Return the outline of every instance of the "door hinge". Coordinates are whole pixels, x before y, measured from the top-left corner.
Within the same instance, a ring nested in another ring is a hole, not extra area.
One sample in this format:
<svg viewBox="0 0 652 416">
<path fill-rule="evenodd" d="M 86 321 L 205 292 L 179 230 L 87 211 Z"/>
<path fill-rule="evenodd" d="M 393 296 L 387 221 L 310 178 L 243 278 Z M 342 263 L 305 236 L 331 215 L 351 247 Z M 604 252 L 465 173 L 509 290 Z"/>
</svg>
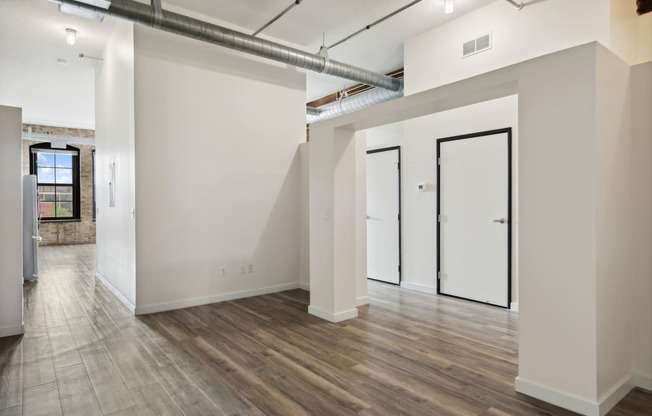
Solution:
<svg viewBox="0 0 652 416">
<path fill-rule="evenodd" d="M 397 162 L 397 169 L 400 169 L 400 162 Z"/>
<path fill-rule="evenodd" d="M 400 214 L 399 215 L 398 213 L 397 218 L 400 222 L 401 217 L 400 219 Z"/>
<path fill-rule="evenodd" d="M 401 272 L 401 267 L 399 264 L 397 268 L 399 273 Z"/>
<path fill-rule="evenodd" d="M 441 222 L 441 215 L 438 214 L 437 219 L 438 222 Z"/>
<path fill-rule="evenodd" d="M 437 164 L 440 165 L 441 165 L 441 158 L 438 158 L 437 160 Z"/>
<path fill-rule="evenodd" d="M 439 270 L 437 273 L 437 280 L 440 280 L 441 278 L 441 273 Z"/>
</svg>

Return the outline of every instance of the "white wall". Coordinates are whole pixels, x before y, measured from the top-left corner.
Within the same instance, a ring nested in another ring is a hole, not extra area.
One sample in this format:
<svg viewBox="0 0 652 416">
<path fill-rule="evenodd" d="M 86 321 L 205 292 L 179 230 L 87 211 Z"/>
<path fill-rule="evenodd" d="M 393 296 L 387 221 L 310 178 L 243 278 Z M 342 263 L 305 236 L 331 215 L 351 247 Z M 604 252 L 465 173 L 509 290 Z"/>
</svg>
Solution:
<svg viewBox="0 0 652 416">
<path fill-rule="evenodd" d="M 137 244 L 137 313 L 175 308 L 296 287 L 299 283 L 299 164 L 298 145 L 305 141 L 305 74 L 293 68 L 271 64 L 204 43 L 138 26 L 135 35 L 136 146 Z M 222 267 L 226 268 L 226 277 L 220 277 Z M 253 273 L 247 270 L 248 264 L 253 264 Z"/>
<path fill-rule="evenodd" d="M 0 199 L 0 252 L 0 337 L 23 334 L 23 309 L 22 240 L 22 141 L 21 137 L 22 123 L 22 112 L 20 108 L 4 106 L 0 105 L 0 187 L 3 195 Z"/>
<path fill-rule="evenodd" d="M 610 41 L 609 13 L 610 7 L 609 0 L 550 0 L 533 2 L 519 11 L 504 1 L 500 0 L 461 17 L 405 42 L 405 90 L 407 95 L 452 82 L 556 51 L 597 40 L 606 46 Z M 491 50 L 462 59 L 462 44 L 490 32 L 493 37 L 493 46 Z"/>
<path fill-rule="evenodd" d="M 310 245 L 309 216 L 309 173 L 310 169 L 309 162 L 309 154 L 310 150 L 309 143 L 303 143 L 299 145 L 299 190 L 300 194 L 299 223 L 300 236 L 299 243 L 300 264 L 299 267 L 299 281 L 301 286 L 305 289 L 309 289 L 310 281 Z"/>
<path fill-rule="evenodd" d="M 596 90 L 597 188 L 597 251 L 596 255 L 597 271 L 596 300 L 597 324 L 598 399 L 608 394 L 612 388 L 628 380 L 632 370 L 631 285 L 635 272 L 633 250 L 633 208 L 632 203 L 635 192 L 635 183 L 632 161 L 632 130 L 630 86 L 630 66 L 600 47 L 597 56 Z"/>
<path fill-rule="evenodd" d="M 437 113 L 366 131 L 368 149 L 397 145 L 401 146 L 401 160 L 402 285 L 408 288 L 431 293 L 436 293 L 436 254 L 437 250 L 436 237 L 436 139 L 508 127 L 512 127 L 512 175 L 513 179 L 512 240 L 512 303 L 517 302 L 518 296 L 518 163 L 518 96 L 511 96 L 456 109 Z M 426 183 L 426 192 L 421 192 L 417 190 L 417 183 Z"/>
<path fill-rule="evenodd" d="M 634 181 L 635 189 L 633 196 L 633 233 L 634 237 L 633 246 L 636 267 L 634 275 L 631 300 L 633 347 L 633 370 L 647 378 L 648 382 L 647 388 L 652 390 L 652 255 L 652 188 L 649 184 L 649 180 L 652 176 L 652 115 L 652 62 L 633 67 L 631 75 L 632 88 L 633 152 Z"/>
<path fill-rule="evenodd" d="M 652 61 L 652 13 L 648 13 L 639 17 L 639 39 L 638 43 L 639 47 L 638 54 L 639 58 L 639 62 L 643 63 L 647 62 Z"/>
<path fill-rule="evenodd" d="M 134 65 L 133 24 L 119 20 L 105 50 L 103 64 L 96 75 L 96 177 L 97 235 L 96 239 L 97 255 L 97 274 L 132 311 L 136 301 L 135 246 L 135 220 L 131 214 L 135 201 L 134 151 L 135 147 L 134 118 Z M 109 207 L 109 163 L 115 163 L 116 180 L 115 191 L 115 207 Z"/>
<path fill-rule="evenodd" d="M 608 47 L 622 59 L 629 64 L 634 64 L 639 62 L 639 47 L 638 43 L 639 37 L 639 23 L 642 19 L 635 13 L 636 5 L 634 1 L 610 0 L 610 33 L 609 44 L 604 45 Z"/>
</svg>

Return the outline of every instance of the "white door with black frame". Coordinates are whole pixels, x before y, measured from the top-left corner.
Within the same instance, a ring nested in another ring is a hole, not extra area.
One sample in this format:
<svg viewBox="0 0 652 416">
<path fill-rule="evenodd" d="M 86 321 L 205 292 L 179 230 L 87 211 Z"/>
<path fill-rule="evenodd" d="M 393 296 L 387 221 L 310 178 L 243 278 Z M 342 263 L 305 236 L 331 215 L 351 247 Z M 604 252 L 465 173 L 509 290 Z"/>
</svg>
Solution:
<svg viewBox="0 0 652 416">
<path fill-rule="evenodd" d="M 438 213 L 438 293 L 509 308 L 511 296 L 511 275 L 510 271 L 511 253 L 511 128 L 440 139 L 437 143 L 437 161 L 438 183 L 437 203 Z"/>
<path fill-rule="evenodd" d="M 395 284 L 400 284 L 400 147 L 394 147 L 367 151 L 367 275 L 369 279 Z"/>
</svg>

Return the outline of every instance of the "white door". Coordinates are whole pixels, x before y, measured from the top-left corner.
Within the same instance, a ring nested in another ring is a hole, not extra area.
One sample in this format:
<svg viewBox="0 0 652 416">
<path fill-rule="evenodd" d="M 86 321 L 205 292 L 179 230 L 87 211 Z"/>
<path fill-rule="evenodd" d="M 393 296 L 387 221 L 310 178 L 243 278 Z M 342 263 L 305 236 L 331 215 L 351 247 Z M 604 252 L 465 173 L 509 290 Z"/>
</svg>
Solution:
<svg viewBox="0 0 652 416">
<path fill-rule="evenodd" d="M 400 280 L 400 231 L 399 213 L 400 175 L 399 170 L 400 152 L 398 147 L 375 150 L 367 152 L 367 274 L 368 278 L 395 284 L 399 284 Z"/>
<path fill-rule="evenodd" d="M 509 308 L 510 296 L 510 170 L 510 153 L 511 129 L 502 130 L 439 140 L 438 145 L 438 177 L 439 181 L 438 196 L 438 219 L 439 223 L 438 254 L 439 273 L 438 288 L 439 293 Z"/>
</svg>

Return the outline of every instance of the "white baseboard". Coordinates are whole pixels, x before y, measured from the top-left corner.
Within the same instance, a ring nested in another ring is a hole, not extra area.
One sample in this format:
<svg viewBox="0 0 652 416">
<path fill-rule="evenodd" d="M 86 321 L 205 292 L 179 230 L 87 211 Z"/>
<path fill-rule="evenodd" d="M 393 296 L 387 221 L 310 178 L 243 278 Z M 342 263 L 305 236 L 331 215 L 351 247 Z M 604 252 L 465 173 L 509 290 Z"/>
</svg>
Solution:
<svg viewBox="0 0 652 416">
<path fill-rule="evenodd" d="M 413 283 L 402 281 L 400 284 L 401 287 L 406 289 L 423 293 L 432 294 L 437 294 L 437 290 L 436 287 L 432 286 Z"/>
<path fill-rule="evenodd" d="M 300 281 L 298 288 L 306 291 L 310 291 L 310 284 L 308 283 L 301 283 Z"/>
<path fill-rule="evenodd" d="M 631 378 L 631 383 L 633 386 L 641 388 L 647 390 L 652 391 L 652 376 L 649 376 L 634 372 Z"/>
<path fill-rule="evenodd" d="M 602 416 L 606 415 L 612 408 L 630 392 L 634 387 L 632 380 L 632 375 L 631 375 L 624 378 L 613 386 L 612 389 L 602 396 L 599 400 L 599 415 Z"/>
<path fill-rule="evenodd" d="M 557 391 L 523 379 L 517 376 L 515 380 L 516 391 L 541 400 L 586 416 L 600 416 L 598 404 L 585 399 Z"/>
<path fill-rule="evenodd" d="M 361 306 L 369 304 L 369 297 L 367 296 L 364 296 L 356 298 L 356 306 Z"/>
<path fill-rule="evenodd" d="M 350 319 L 356 318 L 358 315 L 357 309 L 353 309 L 335 314 L 331 313 L 312 305 L 310 305 L 308 311 L 311 314 L 322 319 L 335 323 Z"/>
<path fill-rule="evenodd" d="M 517 302 L 514 302 L 510 303 L 510 310 L 513 312 L 518 312 L 519 310 L 519 304 Z"/>
<path fill-rule="evenodd" d="M 288 283 L 280 285 L 235 292 L 220 294 L 204 297 L 164 303 L 136 307 L 135 314 L 139 315 L 162 312 L 207 304 L 238 299 L 279 292 L 301 288 L 299 283 Z"/>
<path fill-rule="evenodd" d="M 124 306 L 134 315 L 136 309 L 132 303 L 116 288 L 99 272 L 96 271 L 96 277 L 113 295 L 117 297 Z"/>
<path fill-rule="evenodd" d="M 646 388 L 640 384 L 652 386 L 652 379 L 635 373 L 624 378 L 618 382 L 596 402 L 594 402 L 548 388 L 529 381 L 524 380 L 519 377 L 516 378 L 516 391 L 586 416 L 604 416 L 635 387 Z"/>
<path fill-rule="evenodd" d="M 24 326 L 22 325 L 18 325 L 20 326 L 16 326 L 6 327 L 0 328 L 0 338 L 5 337 L 11 336 L 20 335 L 24 334 Z"/>
</svg>

